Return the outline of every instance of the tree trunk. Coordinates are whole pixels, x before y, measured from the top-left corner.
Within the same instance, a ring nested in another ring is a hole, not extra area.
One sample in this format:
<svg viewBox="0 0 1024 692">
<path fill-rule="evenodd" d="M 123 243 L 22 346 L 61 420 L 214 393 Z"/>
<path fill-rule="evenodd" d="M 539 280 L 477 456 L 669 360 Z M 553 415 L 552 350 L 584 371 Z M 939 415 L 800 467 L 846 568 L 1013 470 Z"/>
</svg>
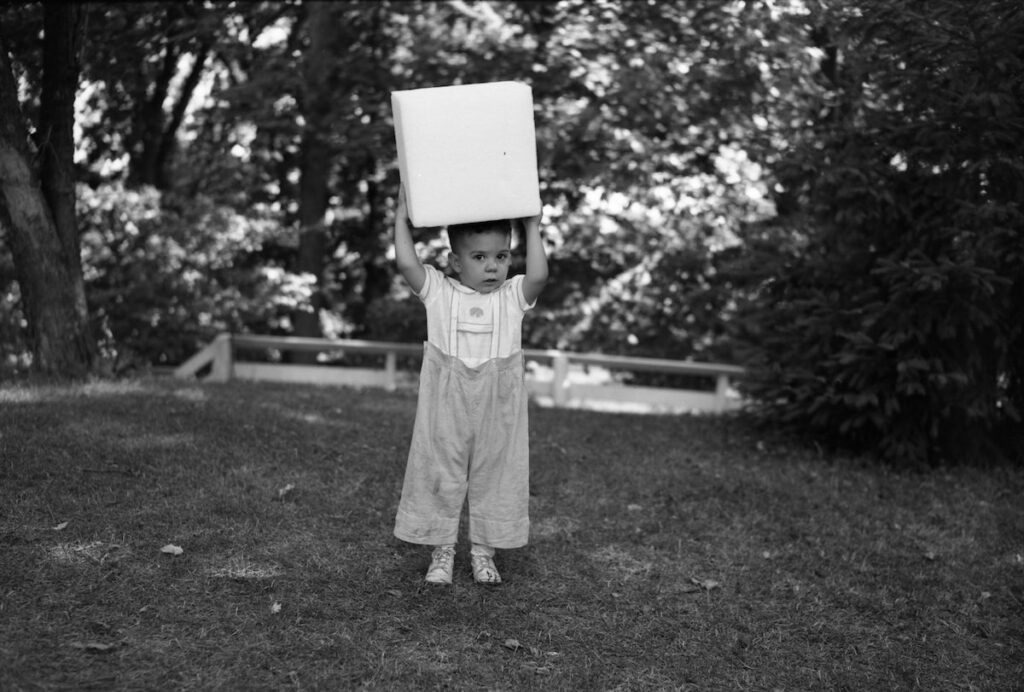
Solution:
<svg viewBox="0 0 1024 692">
<path fill-rule="evenodd" d="M 73 148 L 73 101 L 78 78 L 76 37 L 82 10 L 79 5 L 56 3 L 45 5 L 44 66 L 41 131 L 42 180 L 33 167 L 34 159 L 17 96 L 17 89 L 6 48 L 0 43 L 0 221 L 9 231 L 24 315 L 28 323 L 28 340 L 33 352 L 33 369 L 44 374 L 76 378 L 90 372 L 95 356 L 95 344 L 89 332 L 79 245 L 74 211 Z"/>
<path fill-rule="evenodd" d="M 78 320 L 76 339 L 82 339 L 82 347 L 87 350 L 89 364 L 95 358 L 95 343 L 89 333 L 87 304 L 81 258 L 81 249 L 76 214 L 76 198 L 74 162 L 74 107 L 79 75 L 79 54 L 85 11 L 81 5 L 70 3 L 62 6 L 48 4 L 44 6 L 44 66 L 39 129 L 44 135 L 46 143 L 41 150 L 41 181 L 43 194 L 50 207 L 63 252 L 61 262 L 66 268 L 75 300 L 74 307 Z"/>
<path fill-rule="evenodd" d="M 138 93 L 137 103 L 142 104 L 137 110 L 133 119 L 131 136 L 130 159 L 128 170 L 128 186 L 135 188 L 146 185 L 158 186 L 160 178 L 160 147 L 165 125 L 165 118 L 163 104 L 168 94 L 171 82 L 177 70 L 177 63 L 180 56 L 176 46 L 169 41 L 164 49 L 164 53 L 160 71 L 151 84 L 146 85 L 150 93 Z"/>
<path fill-rule="evenodd" d="M 173 105 L 166 127 L 162 131 L 155 162 L 156 174 L 156 188 L 163 190 L 169 190 L 172 186 L 172 181 L 170 177 L 172 160 L 177 147 L 177 134 L 183 122 L 188 106 L 204 72 L 204 68 L 210 49 L 209 43 L 203 41 L 194 55 L 194 61 L 190 71 L 183 81 L 177 100 Z"/>
<path fill-rule="evenodd" d="M 334 64 L 332 46 L 338 39 L 337 30 L 329 2 L 307 2 L 308 13 L 307 24 L 310 35 L 310 42 L 305 55 L 305 61 L 302 105 L 306 122 L 302 142 L 299 199 L 299 243 L 296 271 L 314 275 L 316 281 L 309 305 L 299 309 L 294 316 L 294 333 L 299 336 L 316 337 L 323 336 L 319 313 L 326 303 L 323 293 L 325 258 L 327 242 L 324 218 L 329 199 L 328 188 L 331 160 L 328 138 L 331 125 L 332 107 L 330 79 Z"/>
</svg>

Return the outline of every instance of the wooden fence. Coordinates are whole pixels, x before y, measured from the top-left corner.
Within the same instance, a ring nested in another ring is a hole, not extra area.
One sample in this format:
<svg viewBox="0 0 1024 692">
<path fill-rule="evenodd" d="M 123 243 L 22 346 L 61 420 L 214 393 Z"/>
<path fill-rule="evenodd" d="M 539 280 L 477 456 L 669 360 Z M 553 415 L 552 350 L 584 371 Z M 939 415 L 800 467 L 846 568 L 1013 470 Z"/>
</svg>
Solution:
<svg viewBox="0 0 1024 692">
<path fill-rule="evenodd" d="M 731 387 L 732 379 L 743 376 L 743 368 L 732 365 L 568 352 L 553 350 L 526 349 L 527 383 L 531 396 L 544 405 L 647 412 L 723 412 L 741 407 L 741 400 Z M 365 387 L 380 387 L 391 390 L 416 384 L 419 373 L 399 368 L 399 358 L 422 358 L 423 344 L 253 335 L 224 333 L 218 336 L 208 345 L 175 370 L 175 377 L 222 382 L 235 379 Z M 620 384 L 612 373 L 622 371 L 698 376 L 714 383 L 714 390 L 690 390 Z M 279 353 L 294 352 L 316 353 L 323 363 L 309 365 L 289 363 L 248 361 L 241 357 L 247 351 Z M 343 363 L 351 355 L 384 357 L 381 367 L 350 366 Z"/>
</svg>

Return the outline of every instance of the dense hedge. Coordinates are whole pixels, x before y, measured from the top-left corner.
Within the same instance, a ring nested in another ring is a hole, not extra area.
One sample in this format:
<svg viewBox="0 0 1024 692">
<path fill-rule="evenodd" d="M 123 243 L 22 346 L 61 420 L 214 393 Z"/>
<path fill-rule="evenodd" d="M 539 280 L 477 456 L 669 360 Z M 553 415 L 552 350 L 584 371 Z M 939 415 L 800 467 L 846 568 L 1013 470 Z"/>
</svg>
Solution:
<svg viewBox="0 0 1024 692">
<path fill-rule="evenodd" d="M 874 452 L 898 464 L 991 460 L 1001 452 L 1021 460 L 1021 413 L 1024 409 L 1024 216 L 1021 209 L 1024 192 L 1024 52 L 1021 8 L 1006 2 L 929 4 L 928 14 L 912 13 L 906 3 L 861 2 L 857 14 L 838 18 L 831 45 L 846 63 L 827 95 L 829 102 L 813 144 L 793 150 L 785 182 L 802 198 L 805 217 L 791 216 L 748 248 L 745 268 L 761 276 L 734 325 L 742 352 L 755 374 L 746 386 L 765 419 L 787 423 L 834 443 Z M 797 222 L 808 230 L 802 247 L 772 242 L 773 234 L 791 239 Z"/>
</svg>

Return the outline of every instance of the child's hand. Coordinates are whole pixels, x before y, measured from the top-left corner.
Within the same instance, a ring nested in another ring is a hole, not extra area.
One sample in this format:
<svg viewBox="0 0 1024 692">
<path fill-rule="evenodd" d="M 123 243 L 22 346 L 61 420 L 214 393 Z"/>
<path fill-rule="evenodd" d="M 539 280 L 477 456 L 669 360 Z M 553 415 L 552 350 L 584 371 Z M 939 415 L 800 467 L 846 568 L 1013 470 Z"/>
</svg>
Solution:
<svg viewBox="0 0 1024 692">
<path fill-rule="evenodd" d="M 539 229 L 541 218 L 541 213 L 536 215 L 527 217 L 523 217 L 519 220 L 522 225 L 523 230 L 528 233 Z"/>
</svg>

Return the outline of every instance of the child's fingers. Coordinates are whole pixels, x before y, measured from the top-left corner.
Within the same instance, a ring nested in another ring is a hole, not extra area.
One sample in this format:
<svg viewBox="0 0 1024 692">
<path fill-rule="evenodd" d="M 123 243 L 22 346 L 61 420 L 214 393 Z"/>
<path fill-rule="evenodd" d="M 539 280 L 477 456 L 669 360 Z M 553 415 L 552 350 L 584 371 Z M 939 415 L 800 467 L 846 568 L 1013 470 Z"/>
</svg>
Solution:
<svg viewBox="0 0 1024 692">
<path fill-rule="evenodd" d="M 411 227 L 413 225 L 408 213 L 407 197 L 404 185 L 400 180 L 399 188 L 397 194 L 396 217 L 403 222 L 407 224 Z"/>
</svg>

